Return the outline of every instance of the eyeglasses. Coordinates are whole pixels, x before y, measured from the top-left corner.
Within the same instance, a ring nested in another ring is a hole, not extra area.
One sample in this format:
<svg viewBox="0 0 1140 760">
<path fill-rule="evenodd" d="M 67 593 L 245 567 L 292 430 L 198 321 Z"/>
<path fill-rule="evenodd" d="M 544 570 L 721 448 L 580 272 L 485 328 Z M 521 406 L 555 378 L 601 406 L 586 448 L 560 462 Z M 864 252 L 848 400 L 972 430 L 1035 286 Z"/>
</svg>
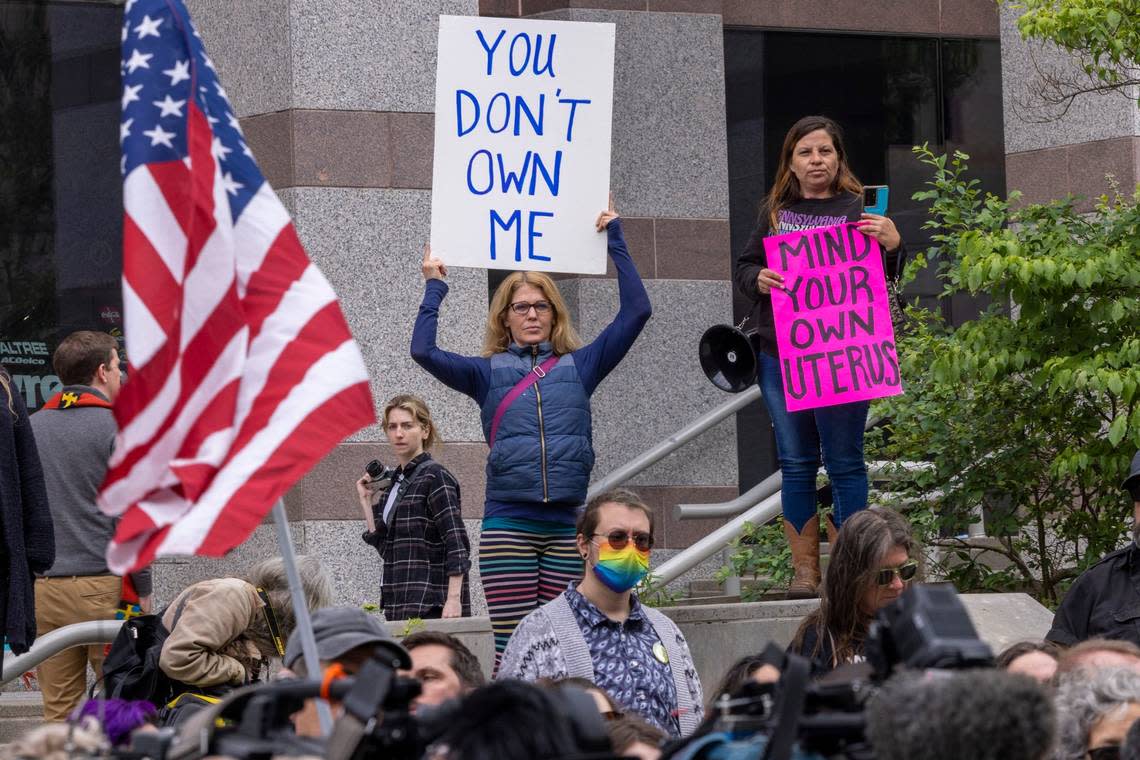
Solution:
<svg viewBox="0 0 1140 760">
<path fill-rule="evenodd" d="M 552 308 L 550 303 L 546 301 L 537 301 L 532 303 L 528 302 L 515 302 L 510 304 L 510 309 L 516 314 L 522 316 L 526 316 L 533 307 L 537 315 L 542 315 L 550 312 Z"/>
<path fill-rule="evenodd" d="M 606 534 L 593 534 L 592 537 L 605 537 L 613 550 L 620 550 L 625 548 L 630 539 L 630 532 L 620 530 L 616 530 Z M 652 534 L 645 532 L 634 532 L 632 536 L 634 544 L 638 551 L 647 552 L 654 546 L 654 539 Z"/>
<path fill-rule="evenodd" d="M 1087 750 L 1087 756 L 1089 760 L 1120 760 L 1120 745 L 1109 745 Z"/>
<path fill-rule="evenodd" d="M 916 560 L 910 560 L 896 567 L 879 568 L 877 575 L 877 582 L 879 586 L 889 586 L 893 581 L 896 576 L 904 583 L 908 582 L 916 576 L 918 568 L 918 564 Z"/>
</svg>

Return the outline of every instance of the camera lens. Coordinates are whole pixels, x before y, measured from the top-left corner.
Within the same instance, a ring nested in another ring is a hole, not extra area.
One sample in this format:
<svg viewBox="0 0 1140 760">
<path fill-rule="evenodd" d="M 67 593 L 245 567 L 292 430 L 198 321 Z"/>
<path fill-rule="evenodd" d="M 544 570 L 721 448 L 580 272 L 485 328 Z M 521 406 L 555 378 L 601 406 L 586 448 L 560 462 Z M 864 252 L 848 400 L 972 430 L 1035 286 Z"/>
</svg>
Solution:
<svg viewBox="0 0 1140 760">
<path fill-rule="evenodd" d="M 366 465 L 366 472 L 372 479 L 376 479 L 383 474 L 384 470 L 382 463 L 378 460 L 373 460 Z"/>
</svg>

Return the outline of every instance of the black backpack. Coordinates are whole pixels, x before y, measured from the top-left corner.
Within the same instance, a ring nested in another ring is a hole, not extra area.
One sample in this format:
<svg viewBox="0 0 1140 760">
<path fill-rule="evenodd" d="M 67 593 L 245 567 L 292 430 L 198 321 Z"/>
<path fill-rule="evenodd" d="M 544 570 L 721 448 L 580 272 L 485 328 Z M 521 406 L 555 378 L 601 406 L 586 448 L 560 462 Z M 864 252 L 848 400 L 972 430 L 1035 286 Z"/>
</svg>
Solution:
<svg viewBox="0 0 1140 760">
<path fill-rule="evenodd" d="M 169 678 L 159 666 L 162 647 L 170 633 L 162 623 L 163 612 L 133 617 L 124 622 L 103 663 L 103 697 L 131 700 L 146 700 L 160 708 L 164 706 L 181 683 Z M 184 598 L 176 612 L 174 621 L 176 625 L 186 603 Z"/>
</svg>

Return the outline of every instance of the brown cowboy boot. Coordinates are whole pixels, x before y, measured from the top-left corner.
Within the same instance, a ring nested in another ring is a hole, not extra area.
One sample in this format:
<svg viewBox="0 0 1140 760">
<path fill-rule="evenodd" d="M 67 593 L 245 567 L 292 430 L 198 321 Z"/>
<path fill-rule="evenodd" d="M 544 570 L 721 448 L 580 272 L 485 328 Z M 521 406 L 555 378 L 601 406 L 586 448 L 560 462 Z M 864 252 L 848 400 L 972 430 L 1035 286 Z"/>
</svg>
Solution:
<svg viewBox="0 0 1140 760">
<path fill-rule="evenodd" d="M 787 599 L 803 599 L 818 597 L 818 588 L 821 579 L 819 545 L 819 516 L 813 516 L 798 533 L 789 521 L 783 520 L 784 532 L 791 548 L 794 577 L 788 588 Z"/>
<path fill-rule="evenodd" d="M 825 523 L 827 534 L 827 542 L 833 547 L 838 536 L 839 530 L 834 522 L 833 515 L 829 513 L 825 519 Z"/>
</svg>

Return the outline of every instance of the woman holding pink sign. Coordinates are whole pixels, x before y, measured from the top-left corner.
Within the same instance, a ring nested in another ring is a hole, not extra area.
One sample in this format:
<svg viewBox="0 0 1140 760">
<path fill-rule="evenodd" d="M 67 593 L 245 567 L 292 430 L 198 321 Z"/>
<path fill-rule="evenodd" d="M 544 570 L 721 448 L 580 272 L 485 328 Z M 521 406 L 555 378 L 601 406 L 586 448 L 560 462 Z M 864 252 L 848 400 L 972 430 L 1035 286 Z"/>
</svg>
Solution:
<svg viewBox="0 0 1140 760">
<path fill-rule="evenodd" d="M 591 343 L 583 345 L 573 327 L 567 307 L 554 281 L 542 272 L 512 272 L 497 289 L 490 303 L 482 355 L 474 358 L 445 351 L 436 346 L 437 316 L 447 290 L 445 265 L 426 248 L 422 270 L 427 284 L 413 333 L 411 351 L 413 359 L 444 384 L 473 398 L 480 405 L 482 426 L 488 445 L 486 498 L 479 550 L 479 567 L 493 629 L 497 663 L 515 626 L 532 610 L 560 595 L 571 581 L 581 578 L 582 560 L 574 537 L 578 510 L 584 502 L 594 460 L 590 395 L 627 353 L 651 315 L 650 300 L 625 244 L 620 220 L 610 200 L 610 207 L 599 215 L 595 227 L 608 235 L 608 251 L 617 273 L 619 308 L 614 320 Z"/>
<path fill-rule="evenodd" d="M 863 452 L 863 436 L 870 402 L 862 401 L 791 412 L 786 407 L 771 299 L 772 289 L 785 289 L 784 277 L 768 264 L 763 240 L 769 236 L 854 222 L 860 231 L 877 240 L 883 252 L 886 277 L 897 278 L 906 251 L 895 225 L 888 217 L 864 212 L 863 187 L 849 167 L 839 124 L 823 116 L 806 116 L 795 123 L 786 134 L 781 150 L 775 182 L 760 210 L 758 223 L 734 269 L 734 280 L 739 290 L 754 301 L 747 327 L 755 330 L 758 346 L 758 381 L 773 425 L 783 477 L 783 526 L 793 554 L 794 578 L 788 590 L 788 598 L 815 598 L 820 581 L 819 548 L 820 529 L 816 497 L 816 478 L 821 462 L 830 478 L 835 517 L 828 531 L 832 542 L 844 520 L 867 506 L 868 484 Z"/>
</svg>

